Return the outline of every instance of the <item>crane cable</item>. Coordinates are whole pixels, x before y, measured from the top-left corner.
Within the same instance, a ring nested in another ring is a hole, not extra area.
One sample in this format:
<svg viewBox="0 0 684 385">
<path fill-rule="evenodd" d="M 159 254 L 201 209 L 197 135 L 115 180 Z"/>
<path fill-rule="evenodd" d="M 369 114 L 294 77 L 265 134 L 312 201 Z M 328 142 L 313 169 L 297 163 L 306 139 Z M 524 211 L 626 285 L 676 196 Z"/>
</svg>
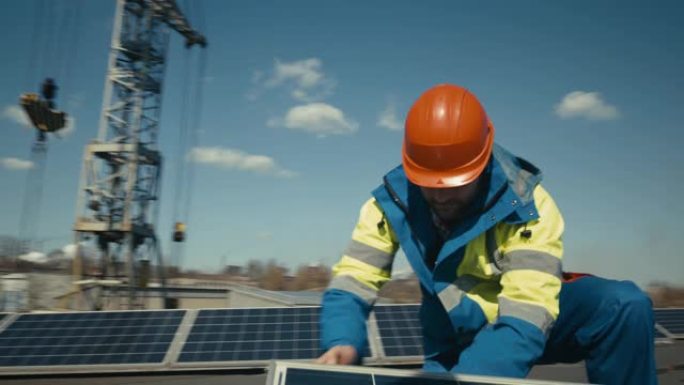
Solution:
<svg viewBox="0 0 684 385">
<path fill-rule="evenodd" d="M 34 85 L 34 79 L 42 77 L 50 70 L 65 78 L 69 77 L 71 62 L 75 57 L 78 49 L 78 28 L 80 24 L 80 11 L 82 0 L 74 7 L 64 7 L 61 12 L 56 12 L 54 2 L 43 0 L 36 5 L 33 29 L 31 33 L 31 41 L 29 63 L 27 67 L 25 82 L 28 89 L 32 89 Z M 25 244 L 24 248 L 28 251 L 37 247 L 36 239 L 40 215 L 47 154 L 47 141 L 44 133 L 38 131 L 36 139 L 32 142 L 30 160 L 32 166 L 27 174 L 25 183 L 22 207 L 19 222 L 19 239 Z M 61 39 L 59 31 L 63 34 L 68 36 L 66 40 Z M 71 42 L 69 49 L 63 48 Z M 50 16 L 57 14 L 56 19 Z"/>
<path fill-rule="evenodd" d="M 205 79 L 207 56 L 206 49 L 201 49 L 193 64 L 193 57 L 190 53 L 184 57 L 184 80 L 182 88 L 182 102 L 179 135 L 177 150 L 176 168 L 177 172 L 173 214 L 174 223 L 183 223 L 186 227 L 189 221 L 195 173 L 194 164 L 189 158 L 191 150 L 196 147 L 199 141 L 203 88 Z M 182 266 L 185 248 L 183 242 L 173 242 L 171 249 L 171 264 L 178 267 Z M 195 10 L 194 14 L 200 16 L 197 25 L 201 29 L 204 23 L 202 13 Z M 196 5 L 200 2 L 192 2 L 190 4 Z"/>
</svg>

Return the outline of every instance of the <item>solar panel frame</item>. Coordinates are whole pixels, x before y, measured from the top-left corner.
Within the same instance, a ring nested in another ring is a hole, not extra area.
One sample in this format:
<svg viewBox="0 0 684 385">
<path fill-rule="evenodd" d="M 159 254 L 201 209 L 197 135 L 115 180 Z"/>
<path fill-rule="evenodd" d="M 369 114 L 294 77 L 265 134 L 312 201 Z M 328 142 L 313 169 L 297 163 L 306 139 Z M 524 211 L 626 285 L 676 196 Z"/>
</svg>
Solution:
<svg viewBox="0 0 684 385">
<path fill-rule="evenodd" d="M 0 318 L 0 333 L 14 321 L 19 315 L 20 314 L 14 313 L 0 313 L 2 314 L 2 318 Z"/>
<path fill-rule="evenodd" d="M 268 307 L 205 309 L 199 310 L 187 337 L 178 348 L 179 352 L 171 364 L 175 368 L 183 369 L 192 368 L 265 368 L 272 359 L 314 359 L 322 353 L 319 347 L 319 322 L 320 306 L 300 306 L 296 307 Z M 285 325 L 300 321 L 299 326 L 307 325 L 307 329 L 301 328 L 292 331 L 282 330 Z M 296 357 L 285 357 L 286 352 L 293 349 L 298 352 Z M 303 339 L 309 342 L 301 349 L 296 347 Z M 241 329 L 237 331 L 230 331 L 231 325 Z M 270 326 L 273 330 L 265 330 Z"/>
<path fill-rule="evenodd" d="M 654 310 L 654 316 L 656 324 L 661 326 L 666 332 L 665 334 L 672 338 L 679 339 L 684 339 L 684 308 L 658 308 Z"/>
<path fill-rule="evenodd" d="M 579 384 L 577 383 L 524 379 L 518 379 L 488 376 L 426 373 L 416 370 L 409 370 L 355 366 L 325 365 L 308 363 L 275 360 L 269 364 L 266 385 L 298 385 L 314 383 L 324 383 L 328 385 L 339 385 L 352 383 L 363 385 L 416 385 L 420 384 L 435 385 L 563 385 Z M 301 382 L 293 382 L 291 378 L 299 379 Z M 290 382 L 288 382 L 288 374 L 295 374 L 295 376 L 290 376 Z M 302 382 L 297 376 L 304 377 Z M 354 381 L 350 381 L 350 377 L 354 377 Z M 309 378 L 305 378 L 308 372 Z"/>
<path fill-rule="evenodd" d="M 386 304 L 374 306 L 372 321 L 375 327 L 369 328 L 369 339 L 374 338 L 380 346 L 377 361 L 379 363 L 412 364 L 420 364 L 424 361 L 422 342 L 422 330 L 418 314 L 421 304 Z M 407 346 L 402 343 L 409 342 L 411 343 Z"/>
<path fill-rule="evenodd" d="M 321 306 L 289 307 L 280 307 L 174 310 L 182 314 L 161 361 L 150 363 L 92 364 L 82 365 L 4 366 L 0 367 L 0 376 L 20 374 L 82 373 L 133 372 L 173 371 L 178 370 L 242 368 L 265 368 L 272 360 L 293 362 L 297 360 L 315 358 L 319 352 L 285 361 L 276 355 L 251 360 L 182 361 L 180 358 L 187 343 L 192 342 L 191 331 L 195 326 L 207 325 L 206 321 L 203 323 L 199 316 L 204 311 L 214 312 L 219 311 L 229 312 L 256 309 L 269 312 L 276 308 L 282 313 L 297 312 L 307 308 L 309 313 L 308 324 L 310 329 L 318 329 L 318 317 Z M 420 304 L 384 304 L 376 306 L 368 320 L 368 337 L 370 345 L 370 352 L 363 360 L 364 365 L 371 367 L 385 365 L 415 365 L 423 362 L 423 355 L 393 355 L 387 351 L 382 339 L 383 334 L 387 337 L 387 325 L 383 325 L 383 320 L 391 319 L 396 323 L 393 327 L 403 330 L 400 334 L 406 331 L 405 324 L 396 320 L 410 318 L 414 324 L 412 333 L 422 345 L 422 335 L 417 314 Z M 82 317 L 85 313 L 100 317 L 104 314 L 118 313 L 137 314 L 169 311 L 167 310 L 144 310 L 140 311 L 81 312 L 42 314 L 44 323 L 55 322 L 53 314 L 76 314 Z M 0 338 L 5 330 L 26 314 L 5 313 L 5 317 L 0 319 Z M 318 346 L 318 335 L 312 332 L 310 346 Z M 656 324 L 656 331 L 668 337 L 669 332 Z M 282 320 L 270 323 L 273 328 L 282 327 Z M 112 326 L 117 323 L 110 319 L 104 324 Z M 672 340 L 660 338 L 658 342 L 667 342 Z M 401 309 L 402 311 L 391 314 L 394 309 Z M 38 335 L 34 338 L 45 338 Z"/>
<path fill-rule="evenodd" d="M 134 311 L 41 313 L 19 314 L 5 329 L 0 331 L 0 341 L 7 349 L 0 345 L 0 354 L 10 353 L 2 356 L 5 360 L 0 363 L 0 375 L 112 372 L 130 372 L 163 370 L 166 366 L 166 356 L 177 332 L 178 327 L 186 314 L 186 310 L 139 310 Z M 154 321 L 161 319 L 168 323 L 163 326 L 165 333 L 144 333 L 140 328 L 154 329 L 159 327 Z M 99 321 L 103 324 L 92 328 L 84 327 L 61 328 L 72 322 L 90 323 Z M 34 343 L 48 343 L 48 345 L 14 345 L 13 339 L 30 337 Z M 142 326 L 130 323 L 142 319 L 148 319 L 148 324 Z M 142 355 L 148 362 L 138 362 L 132 358 Z M 166 338 L 153 341 L 161 335 L 172 335 L 167 343 Z M 102 334 L 103 330 L 115 333 L 132 332 L 132 334 Z M 138 351 L 132 350 L 141 347 L 151 350 Z M 154 317 L 160 313 L 167 313 L 160 317 Z M 134 340 L 139 336 L 143 336 L 142 340 Z M 127 351 L 123 345 L 131 345 Z M 33 328 L 38 333 L 29 333 Z M 125 321 L 129 321 L 128 325 L 123 325 Z M 178 325 L 172 326 L 179 319 Z M 28 353 L 23 355 L 16 353 Z"/>
</svg>

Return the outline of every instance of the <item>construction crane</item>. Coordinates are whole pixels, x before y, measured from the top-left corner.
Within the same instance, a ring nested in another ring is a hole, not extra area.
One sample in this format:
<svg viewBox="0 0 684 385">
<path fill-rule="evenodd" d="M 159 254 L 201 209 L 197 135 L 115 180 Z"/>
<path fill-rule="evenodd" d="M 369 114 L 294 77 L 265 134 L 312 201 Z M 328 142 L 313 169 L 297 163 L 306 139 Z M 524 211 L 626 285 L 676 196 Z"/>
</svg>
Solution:
<svg viewBox="0 0 684 385">
<path fill-rule="evenodd" d="M 156 221 L 158 216 L 162 159 L 157 143 L 159 132 L 164 71 L 170 31 L 176 31 L 184 37 L 186 48 L 207 46 L 207 40 L 201 33 L 193 29 L 174 0 L 117 0 L 109 61 L 97 139 L 85 146 L 74 229 L 77 248 L 73 271 L 77 283 L 93 277 L 107 282 L 118 281 L 127 286 L 126 308 L 140 307 L 138 288 L 152 260 L 156 262 L 161 287 L 165 286 L 164 264 L 156 231 Z M 87 269 L 84 265 L 84 248 L 88 243 L 98 250 L 99 267 Z M 90 304 L 90 308 L 102 308 L 101 298 Z M 119 272 L 120 264 L 126 268 Z"/>
</svg>

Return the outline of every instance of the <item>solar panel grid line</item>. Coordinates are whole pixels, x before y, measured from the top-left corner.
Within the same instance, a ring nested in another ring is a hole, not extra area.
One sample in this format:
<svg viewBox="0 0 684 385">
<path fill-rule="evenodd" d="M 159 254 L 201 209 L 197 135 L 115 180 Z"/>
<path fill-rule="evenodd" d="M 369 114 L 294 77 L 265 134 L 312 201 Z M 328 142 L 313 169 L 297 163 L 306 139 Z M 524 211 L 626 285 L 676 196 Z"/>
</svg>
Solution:
<svg viewBox="0 0 684 385">
<path fill-rule="evenodd" d="M 672 338 L 679 339 L 684 338 L 684 308 L 661 308 L 659 309 L 654 309 L 654 316 L 656 323 L 664 328 Z"/>
<path fill-rule="evenodd" d="M 257 330 L 255 336 L 255 340 L 258 341 L 257 345 L 252 353 L 252 357 L 256 359 L 260 355 L 256 352 L 260 352 L 263 350 L 267 350 L 269 349 L 264 349 L 264 345 L 269 343 L 275 344 L 276 336 L 270 337 L 270 341 L 266 339 L 266 332 L 267 328 L 272 328 L 275 326 L 269 322 L 268 326 L 265 322 L 266 322 L 266 312 L 264 311 L 259 313 L 258 322 L 260 326 Z M 277 314 L 280 312 L 280 308 L 272 311 Z M 276 324 L 277 322 L 273 323 Z"/>
<path fill-rule="evenodd" d="M 247 331 L 248 326 L 248 318 L 247 313 L 244 313 L 240 314 L 240 321 L 237 322 L 240 326 L 240 335 L 241 335 Z M 235 352 L 233 352 L 231 359 L 234 360 L 238 360 L 238 350 L 240 346 L 241 342 L 236 342 L 236 348 Z"/>
<path fill-rule="evenodd" d="M 161 364 L 184 311 L 170 311 L 79 312 L 46 314 L 23 314 L 0 334 L 0 372 L 4 372 L 3 367 L 18 372 L 22 366 L 30 367 L 29 371 L 40 370 L 45 367 L 55 370 L 62 366 L 69 366 L 76 371 L 81 366 L 102 368 L 112 365 L 138 365 L 147 366 Z"/>
<path fill-rule="evenodd" d="M 232 363 L 261 362 L 261 368 L 270 360 L 276 357 L 292 359 L 313 359 L 319 354 L 318 341 L 318 320 L 320 311 L 319 307 L 272 307 L 270 308 L 223 309 L 212 309 L 202 310 L 195 323 L 178 361 L 180 365 L 202 362 L 219 362 Z"/>
<path fill-rule="evenodd" d="M 370 362 L 377 361 L 385 357 L 384 347 L 383 347 L 377 321 L 377 318 L 374 311 L 369 315 L 367 322 L 367 339 L 369 343 L 370 353 L 370 357 L 364 358 L 364 363 L 368 363 Z"/>
<path fill-rule="evenodd" d="M 418 315 L 420 305 L 414 304 L 398 304 L 390 305 L 376 306 L 375 311 L 377 321 L 384 352 L 384 356 L 383 361 L 387 362 L 418 363 L 423 361 L 422 338 L 422 332 Z"/>
<path fill-rule="evenodd" d="M 275 335 L 282 335 L 285 318 L 284 316 L 285 312 L 281 310 L 276 310 L 276 320 L 274 330 Z M 281 346 L 280 339 L 274 343 L 274 348 L 275 356 L 277 357 L 281 355 Z"/>
<path fill-rule="evenodd" d="M 293 352 L 297 352 L 299 347 L 298 335 L 296 327 L 297 326 L 299 321 L 297 315 L 296 311 L 294 314 L 293 325 L 293 337 L 292 348 Z M 298 353 L 295 353 L 294 357 L 298 356 Z"/>
</svg>

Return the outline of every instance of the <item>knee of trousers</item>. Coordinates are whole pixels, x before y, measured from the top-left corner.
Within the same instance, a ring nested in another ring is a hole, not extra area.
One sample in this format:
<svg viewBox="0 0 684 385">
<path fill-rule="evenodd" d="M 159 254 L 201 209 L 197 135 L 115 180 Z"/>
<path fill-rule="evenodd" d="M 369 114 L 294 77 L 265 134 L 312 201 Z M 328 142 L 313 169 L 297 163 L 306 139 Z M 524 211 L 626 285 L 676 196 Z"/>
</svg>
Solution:
<svg viewBox="0 0 684 385">
<path fill-rule="evenodd" d="M 619 281 L 603 294 L 603 304 L 609 306 L 602 306 L 601 309 L 613 309 L 617 317 L 623 317 L 628 325 L 634 324 L 643 325 L 646 323 L 652 323 L 653 316 L 652 303 L 651 299 L 631 281 Z"/>
</svg>

